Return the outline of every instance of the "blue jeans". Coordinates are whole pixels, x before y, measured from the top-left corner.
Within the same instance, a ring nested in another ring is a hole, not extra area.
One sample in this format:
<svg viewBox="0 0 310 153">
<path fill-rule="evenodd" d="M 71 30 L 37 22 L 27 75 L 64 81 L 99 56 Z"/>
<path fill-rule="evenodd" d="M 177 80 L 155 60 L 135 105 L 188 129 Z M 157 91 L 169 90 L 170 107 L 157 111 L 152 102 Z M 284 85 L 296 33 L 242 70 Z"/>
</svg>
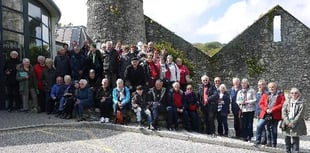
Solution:
<svg viewBox="0 0 310 153">
<path fill-rule="evenodd" d="M 277 133 L 278 121 L 274 120 L 270 121 L 270 123 L 267 123 L 267 144 L 272 144 L 274 146 L 278 145 L 277 144 Z"/>
<path fill-rule="evenodd" d="M 141 122 L 142 118 L 142 113 L 144 113 L 147 117 L 149 123 L 153 122 L 152 121 L 152 117 L 151 112 L 149 109 L 141 109 L 141 111 L 137 110 L 139 109 L 137 108 L 132 110 L 135 112 L 136 116 L 137 122 Z"/>
<path fill-rule="evenodd" d="M 265 128 L 266 123 L 267 125 L 267 121 L 264 119 L 259 119 L 257 124 L 256 135 L 256 143 L 260 143 L 261 142 L 262 134 L 262 133 Z"/>
<path fill-rule="evenodd" d="M 242 124 L 243 134 L 243 138 L 246 140 L 250 140 L 253 136 L 253 125 L 254 111 L 250 112 L 243 112 L 242 115 Z"/>
<path fill-rule="evenodd" d="M 92 103 L 85 102 L 81 101 L 78 105 L 77 103 L 76 106 L 75 105 L 77 115 L 81 118 L 83 117 L 83 111 L 85 107 L 89 107 L 92 106 Z"/>
</svg>

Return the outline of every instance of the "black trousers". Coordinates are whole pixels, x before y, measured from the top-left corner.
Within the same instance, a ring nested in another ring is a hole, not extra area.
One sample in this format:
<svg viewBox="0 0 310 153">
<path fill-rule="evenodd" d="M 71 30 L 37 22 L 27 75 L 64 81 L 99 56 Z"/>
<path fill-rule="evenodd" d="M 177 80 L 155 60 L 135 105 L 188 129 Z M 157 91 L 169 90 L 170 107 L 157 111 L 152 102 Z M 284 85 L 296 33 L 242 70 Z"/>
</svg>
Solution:
<svg viewBox="0 0 310 153">
<path fill-rule="evenodd" d="M 298 135 L 297 137 L 285 136 L 286 151 L 287 153 L 291 153 L 293 149 L 293 152 L 299 152 L 299 143 L 300 141 Z"/>
<path fill-rule="evenodd" d="M 240 115 L 237 111 L 237 113 L 235 112 L 233 113 L 234 117 L 234 122 L 235 136 L 238 137 L 242 137 L 243 136 L 242 133 L 242 123 Z"/>
<path fill-rule="evenodd" d="M 100 117 L 109 118 L 111 118 L 112 107 L 112 103 L 111 102 L 107 102 L 108 101 L 104 102 L 99 102 L 100 113 Z"/>
<path fill-rule="evenodd" d="M 17 85 L 18 86 L 14 85 L 9 85 L 8 87 L 7 85 L 8 99 L 8 109 L 12 110 L 14 105 L 14 101 L 15 103 L 15 107 L 16 109 L 21 108 L 21 101 L 19 91 L 19 86 Z"/>
</svg>

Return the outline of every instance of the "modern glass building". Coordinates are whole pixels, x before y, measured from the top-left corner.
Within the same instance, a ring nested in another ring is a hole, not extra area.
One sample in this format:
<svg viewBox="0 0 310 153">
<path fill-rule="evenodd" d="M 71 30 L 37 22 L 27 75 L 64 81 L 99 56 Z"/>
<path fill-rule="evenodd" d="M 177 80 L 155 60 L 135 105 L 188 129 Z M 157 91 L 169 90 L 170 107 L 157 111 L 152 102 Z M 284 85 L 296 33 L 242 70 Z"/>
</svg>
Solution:
<svg viewBox="0 0 310 153">
<path fill-rule="evenodd" d="M 31 59 L 36 59 L 37 55 L 53 56 L 55 49 L 56 51 L 55 40 L 55 33 L 56 23 L 60 20 L 61 13 L 59 9 L 53 1 L 54 0 L 0 0 L 0 69 L 1 67 L 0 76 L 0 105 L 3 105 L 4 97 L 4 81 L 3 66 L 5 61 L 9 56 L 9 52 L 13 50 L 19 51 L 20 58 L 27 57 Z"/>
</svg>

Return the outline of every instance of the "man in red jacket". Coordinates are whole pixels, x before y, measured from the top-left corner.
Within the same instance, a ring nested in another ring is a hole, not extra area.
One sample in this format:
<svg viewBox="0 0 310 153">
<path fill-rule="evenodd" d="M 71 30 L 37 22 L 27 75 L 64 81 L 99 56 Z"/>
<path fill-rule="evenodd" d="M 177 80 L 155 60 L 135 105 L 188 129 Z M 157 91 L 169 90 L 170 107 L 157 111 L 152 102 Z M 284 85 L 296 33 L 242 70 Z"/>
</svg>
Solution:
<svg viewBox="0 0 310 153">
<path fill-rule="evenodd" d="M 259 115 L 259 120 L 257 124 L 256 139 L 255 145 L 259 145 L 262 133 L 263 128 L 267 123 L 267 146 L 269 146 L 276 147 L 277 143 L 277 133 L 278 121 L 282 119 L 281 114 L 282 105 L 284 104 L 285 98 L 284 94 L 278 91 L 276 83 L 272 82 L 271 81 L 268 85 L 268 92 L 263 94 L 260 100 L 259 104 L 261 111 Z"/>
</svg>

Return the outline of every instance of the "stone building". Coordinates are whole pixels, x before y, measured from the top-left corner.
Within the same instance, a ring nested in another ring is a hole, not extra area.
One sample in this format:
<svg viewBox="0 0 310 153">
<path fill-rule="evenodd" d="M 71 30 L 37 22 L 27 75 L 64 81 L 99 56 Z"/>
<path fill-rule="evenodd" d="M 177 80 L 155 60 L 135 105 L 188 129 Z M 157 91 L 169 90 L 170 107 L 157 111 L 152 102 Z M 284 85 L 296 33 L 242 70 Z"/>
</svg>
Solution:
<svg viewBox="0 0 310 153">
<path fill-rule="evenodd" d="M 88 7 L 87 11 L 88 15 L 87 22 L 87 31 L 93 40 L 97 40 L 103 42 L 110 40 L 114 42 L 119 41 L 117 40 L 122 40 L 124 44 L 135 44 L 140 41 L 146 42 L 145 29 L 143 7 L 143 0 L 88 0 L 87 3 Z"/>
<path fill-rule="evenodd" d="M 221 50 L 219 53 L 212 57 L 209 62 L 207 70 L 213 76 L 220 76 L 226 84 L 231 85 L 231 78 L 233 77 L 248 78 L 256 89 L 257 82 L 260 78 L 264 78 L 267 82 L 274 81 L 278 83 L 278 87 L 287 93 L 291 87 L 295 87 L 300 88 L 306 103 L 309 109 L 310 92 L 309 88 L 310 84 L 310 32 L 309 28 L 280 6 L 276 6 L 267 13 L 257 20 L 254 24 L 250 26 L 244 31 L 225 46 Z M 306 116 L 310 117 L 309 111 L 307 111 Z"/>
<path fill-rule="evenodd" d="M 159 42 L 164 41 L 172 43 L 172 47 L 183 51 L 186 56 L 192 61 L 199 61 L 198 65 L 194 62 L 195 67 L 197 67 L 195 74 L 198 78 L 202 74 L 206 74 L 206 67 L 209 56 L 204 54 L 196 48 L 189 42 L 185 40 L 160 24 L 148 17 L 144 15 L 143 10 L 143 0 L 122 0 L 124 1 L 116 0 L 87 0 L 88 9 L 87 32 L 91 38 L 95 41 L 104 42 L 110 40 L 114 42 L 121 40 L 123 41 L 123 44 L 137 44 L 137 42 L 141 41 L 145 43 L 151 41 L 155 42 Z"/>
</svg>

